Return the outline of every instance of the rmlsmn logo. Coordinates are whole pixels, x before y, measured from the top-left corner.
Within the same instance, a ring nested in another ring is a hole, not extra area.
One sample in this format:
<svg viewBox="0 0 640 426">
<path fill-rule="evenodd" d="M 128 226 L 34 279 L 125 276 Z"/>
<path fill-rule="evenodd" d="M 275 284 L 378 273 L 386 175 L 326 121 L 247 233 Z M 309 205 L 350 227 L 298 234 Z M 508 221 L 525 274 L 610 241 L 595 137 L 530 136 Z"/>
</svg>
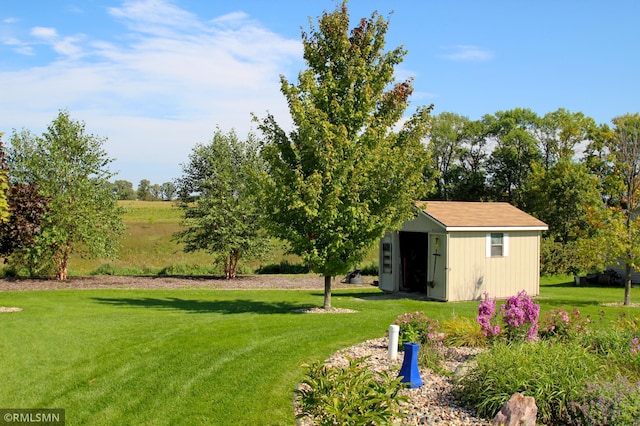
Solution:
<svg viewBox="0 0 640 426">
<path fill-rule="evenodd" d="M 22 425 L 55 426 L 65 426 L 65 413 L 64 409 L 0 409 L 0 426 L 6 426 L 11 425 L 18 426 Z"/>
</svg>

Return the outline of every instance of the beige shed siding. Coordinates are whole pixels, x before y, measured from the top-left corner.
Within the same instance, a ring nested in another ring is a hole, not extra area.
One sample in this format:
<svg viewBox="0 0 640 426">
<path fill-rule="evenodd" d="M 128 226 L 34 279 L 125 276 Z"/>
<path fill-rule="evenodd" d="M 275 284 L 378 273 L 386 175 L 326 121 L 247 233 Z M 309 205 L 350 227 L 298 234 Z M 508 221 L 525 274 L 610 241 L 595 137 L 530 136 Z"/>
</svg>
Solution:
<svg viewBox="0 0 640 426">
<path fill-rule="evenodd" d="M 441 231 L 444 229 L 441 227 L 435 226 L 433 221 L 428 218 L 424 215 L 420 215 L 410 221 L 405 222 L 402 226 L 401 231 L 406 232 L 426 232 Z"/>
<path fill-rule="evenodd" d="M 507 257 L 486 257 L 486 232 L 451 232 L 449 237 L 448 264 L 448 300 L 453 301 L 481 299 L 484 292 L 488 293 L 490 297 L 506 298 L 516 294 L 524 288 L 530 296 L 537 296 L 539 292 L 539 263 L 531 259 L 539 259 L 539 231 L 514 231 L 506 232 L 509 236 L 509 251 Z"/>
</svg>

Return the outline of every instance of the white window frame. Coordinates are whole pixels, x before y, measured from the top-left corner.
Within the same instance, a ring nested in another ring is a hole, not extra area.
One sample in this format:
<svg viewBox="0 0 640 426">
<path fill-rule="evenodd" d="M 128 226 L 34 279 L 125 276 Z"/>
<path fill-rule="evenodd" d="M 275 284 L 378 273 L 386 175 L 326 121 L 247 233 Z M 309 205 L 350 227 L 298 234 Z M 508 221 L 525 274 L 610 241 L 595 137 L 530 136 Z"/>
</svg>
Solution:
<svg viewBox="0 0 640 426">
<path fill-rule="evenodd" d="M 487 232 L 486 235 L 486 257 L 489 258 L 508 257 L 509 253 L 509 234 L 502 232 Z M 493 256 L 491 248 L 492 248 L 492 234 L 502 234 L 502 256 Z"/>
</svg>

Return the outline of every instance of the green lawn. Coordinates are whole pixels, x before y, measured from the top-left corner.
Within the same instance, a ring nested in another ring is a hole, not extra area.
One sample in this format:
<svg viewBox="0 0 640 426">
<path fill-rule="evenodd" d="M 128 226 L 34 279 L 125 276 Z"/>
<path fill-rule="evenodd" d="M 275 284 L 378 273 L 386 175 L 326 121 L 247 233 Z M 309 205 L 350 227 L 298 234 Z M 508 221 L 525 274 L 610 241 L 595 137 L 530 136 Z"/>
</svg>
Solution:
<svg viewBox="0 0 640 426">
<path fill-rule="evenodd" d="M 424 302 L 407 299 L 363 301 L 362 297 L 380 294 L 379 290 L 372 288 L 334 291 L 333 306 L 356 309 L 356 314 L 294 314 L 291 309 L 322 305 L 323 291 L 219 291 L 199 289 L 173 290 L 83 290 L 0 292 L 0 306 L 15 306 L 23 308 L 22 312 L 0 314 L 3 332 L 0 336 L 1 365 L 0 406 L 16 408 L 65 408 L 67 425 L 88 424 L 150 424 L 279 425 L 294 424 L 292 409 L 293 388 L 303 375 L 302 364 L 327 357 L 338 349 L 372 338 L 381 337 L 398 314 L 420 310 L 432 317 L 443 319 L 454 315 L 475 317 L 478 302 L 454 303 Z M 606 321 L 614 320 L 621 311 L 637 315 L 638 309 L 601 307 L 599 301 L 622 301 L 622 289 L 573 288 L 560 283 L 543 286 L 540 301 L 543 311 L 558 306 L 577 306 L 585 313 L 597 316 L 604 310 Z M 640 301 L 640 289 L 633 289 L 632 301 Z"/>
</svg>

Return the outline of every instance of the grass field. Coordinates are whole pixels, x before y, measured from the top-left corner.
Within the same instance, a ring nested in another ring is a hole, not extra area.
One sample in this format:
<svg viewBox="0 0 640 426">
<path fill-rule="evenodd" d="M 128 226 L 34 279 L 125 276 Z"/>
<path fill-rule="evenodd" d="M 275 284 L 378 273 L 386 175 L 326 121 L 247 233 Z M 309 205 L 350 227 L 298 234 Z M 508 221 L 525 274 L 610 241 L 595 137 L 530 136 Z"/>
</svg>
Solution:
<svg viewBox="0 0 640 426">
<path fill-rule="evenodd" d="M 185 253 L 182 246 L 174 238 L 174 234 L 181 230 L 182 211 L 173 202 L 121 201 L 121 206 L 126 210 L 123 219 L 126 229 L 120 243 L 119 257 L 115 260 L 103 259 L 84 259 L 76 255 L 70 259 L 70 275 L 87 275 L 100 269 L 120 275 L 154 275 L 164 269 L 180 271 L 196 271 L 212 268 L 212 257 L 204 252 Z M 292 263 L 299 263 L 299 258 L 293 255 L 286 255 L 282 244 L 274 241 L 274 248 L 262 259 L 240 261 L 240 273 L 252 273 L 261 266 L 286 260 Z M 377 262 L 377 244 L 375 244 L 365 263 Z M 222 271 L 217 268 L 206 272 L 221 273 Z"/>
<path fill-rule="evenodd" d="M 2 328 L 0 343 L 3 361 L 0 365 L 0 406 L 24 408 L 38 407 L 65 408 L 68 425 L 93 424 L 101 425 L 124 424 L 167 425 L 171 424 L 278 425 L 294 424 L 292 409 L 293 388 L 302 377 L 304 363 L 324 359 L 336 350 L 372 338 L 382 337 L 396 316 L 405 312 L 424 311 L 428 316 L 441 319 L 457 316 L 475 317 L 478 302 L 452 303 L 427 302 L 408 299 L 366 300 L 367 296 L 379 294 L 379 289 L 373 288 L 334 291 L 333 306 L 358 310 L 355 314 L 314 315 L 294 313 L 292 309 L 322 305 L 322 291 L 288 291 L 268 290 L 244 291 L 189 289 L 179 290 L 81 290 L 0 292 L 0 306 L 15 306 L 23 308 L 22 312 L 0 313 Z M 605 327 L 622 312 L 637 315 L 637 308 L 602 307 L 601 302 L 621 302 L 623 289 L 599 288 L 578 288 L 559 282 L 543 286 L 539 300 L 543 311 L 560 306 L 577 306 L 585 314 L 597 318 L 605 311 L 604 320 L 594 321 L 594 326 Z M 640 300 L 640 289 L 633 289 L 632 300 Z"/>
</svg>

